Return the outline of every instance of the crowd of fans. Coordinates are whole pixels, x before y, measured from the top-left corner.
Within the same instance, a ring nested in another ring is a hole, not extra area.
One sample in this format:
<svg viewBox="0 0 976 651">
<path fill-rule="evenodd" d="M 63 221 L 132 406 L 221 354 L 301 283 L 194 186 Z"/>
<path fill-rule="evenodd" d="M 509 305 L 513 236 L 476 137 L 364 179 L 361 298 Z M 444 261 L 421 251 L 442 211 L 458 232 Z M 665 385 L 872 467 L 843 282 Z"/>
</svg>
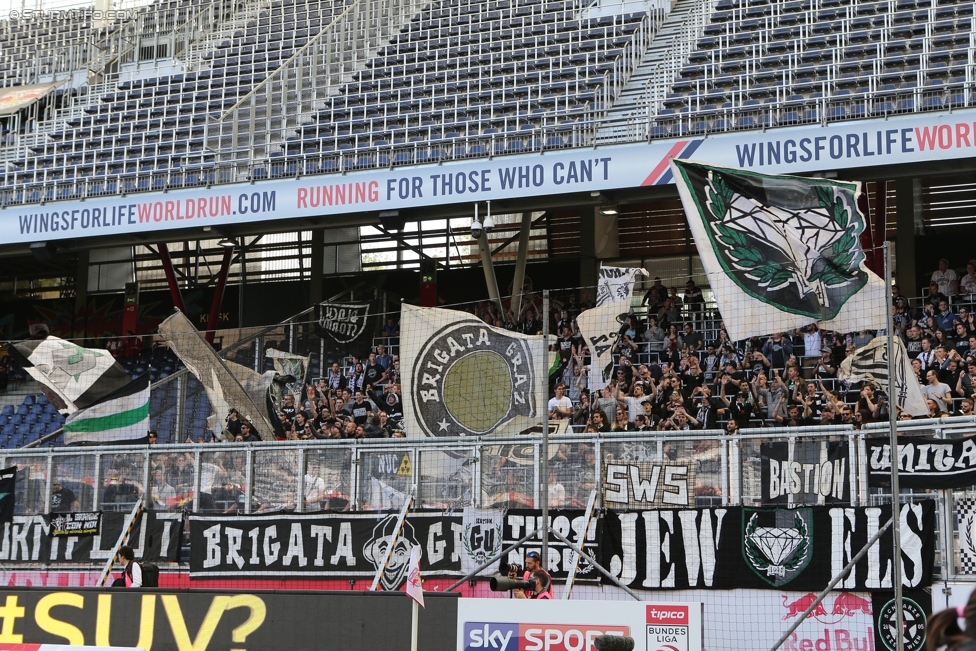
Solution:
<svg viewBox="0 0 976 651">
<path fill-rule="evenodd" d="M 231 409 L 223 424 L 211 433 L 211 440 L 246 442 L 277 439 L 282 440 L 387 438 L 404 438 L 400 377 L 400 363 L 398 354 L 389 355 L 385 345 L 381 345 L 364 360 L 354 357 L 345 368 L 335 361 L 326 376 L 296 387 L 284 395 L 277 416 L 281 430 L 270 433 L 261 432 L 256 424 L 246 419 L 235 409 Z"/>
<path fill-rule="evenodd" d="M 744 427 L 827 425 L 851 425 L 856 428 L 888 418 L 888 398 L 878 386 L 838 381 L 838 369 L 843 360 L 881 333 L 865 331 L 846 333 L 823 331 L 817 325 L 742 341 L 731 342 L 716 310 L 706 303 L 702 291 L 689 279 L 682 294 L 674 287 L 665 287 L 658 277 L 646 291 L 639 309 L 622 312 L 615 349 L 613 374 L 607 386 L 595 390 L 603 381 L 593 382 L 588 348 L 574 320 L 581 307 L 555 305 L 550 315 L 561 363 L 550 379 L 549 418 L 569 421 L 577 431 L 675 431 L 724 429 L 731 432 Z M 976 261 L 971 260 L 961 281 L 943 259 L 922 304 L 916 307 L 893 286 L 894 323 L 897 335 L 903 339 L 929 407 L 928 417 L 972 415 L 976 375 L 976 323 L 970 309 L 976 298 Z M 899 419 L 911 419 L 911 414 L 899 413 Z"/>
</svg>

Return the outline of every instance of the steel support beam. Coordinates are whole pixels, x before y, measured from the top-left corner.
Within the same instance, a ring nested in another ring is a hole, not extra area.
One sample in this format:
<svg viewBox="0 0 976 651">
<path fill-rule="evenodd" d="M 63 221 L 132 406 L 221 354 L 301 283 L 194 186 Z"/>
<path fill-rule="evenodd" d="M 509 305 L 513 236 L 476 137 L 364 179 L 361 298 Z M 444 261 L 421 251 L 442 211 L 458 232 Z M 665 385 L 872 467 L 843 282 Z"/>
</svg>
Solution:
<svg viewBox="0 0 976 651">
<path fill-rule="evenodd" d="M 490 244 L 487 235 L 483 233 L 478 241 L 487 287 L 490 299 L 495 303 L 500 312 L 504 312 L 500 298 L 500 294 L 494 269 L 493 264 Z"/>
<path fill-rule="evenodd" d="M 532 225 L 531 212 L 523 212 L 522 217 L 519 235 L 516 266 L 514 276 L 512 292 L 512 310 L 517 320 L 520 313 L 522 301 L 526 262 L 529 244 L 529 238 Z"/>
<path fill-rule="evenodd" d="M 205 336 L 208 343 L 213 343 L 220 310 L 222 306 L 227 280 L 231 264 L 234 254 L 234 247 L 225 247 L 222 263 L 218 275 L 217 283 L 214 296 Z"/>
<path fill-rule="evenodd" d="M 186 312 L 173 264 L 166 244 L 162 242 L 158 244 L 158 251 L 167 282 L 175 308 L 186 315 Z"/>
</svg>

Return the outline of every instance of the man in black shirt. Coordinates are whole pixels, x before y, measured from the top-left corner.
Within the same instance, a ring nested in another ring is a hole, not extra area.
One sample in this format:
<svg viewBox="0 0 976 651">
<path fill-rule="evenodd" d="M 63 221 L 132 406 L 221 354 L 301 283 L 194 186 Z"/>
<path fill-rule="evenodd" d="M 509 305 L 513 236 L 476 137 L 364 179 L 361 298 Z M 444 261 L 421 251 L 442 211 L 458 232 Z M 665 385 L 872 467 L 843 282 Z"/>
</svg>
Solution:
<svg viewBox="0 0 976 651">
<path fill-rule="evenodd" d="M 78 501 L 76 496 L 73 491 L 63 486 L 60 480 L 56 479 L 52 481 L 51 512 L 59 513 L 76 512 L 78 505 Z"/>
<path fill-rule="evenodd" d="M 385 376 L 385 369 L 377 361 L 377 357 L 375 353 L 370 353 L 367 363 L 364 370 L 364 388 L 369 387 L 373 387 L 381 383 Z"/>
<path fill-rule="evenodd" d="M 289 420 L 293 422 L 297 411 L 294 401 L 294 396 L 291 394 L 285 394 L 281 408 L 281 410 Z"/>
<path fill-rule="evenodd" d="M 355 400 L 349 408 L 352 414 L 353 419 L 357 426 L 365 425 L 370 413 L 374 412 L 375 408 L 372 404 L 366 400 L 362 391 L 357 390 L 355 396 Z"/>
<path fill-rule="evenodd" d="M 693 325 L 690 323 L 685 323 L 684 328 L 684 334 L 681 341 L 692 351 L 701 350 L 703 343 L 702 338 L 700 333 L 694 331 Z"/>
<path fill-rule="evenodd" d="M 126 479 L 128 468 L 124 463 L 119 463 L 110 467 L 105 489 L 102 496 L 102 509 L 109 511 L 128 511 L 140 496 L 141 488 Z"/>
</svg>

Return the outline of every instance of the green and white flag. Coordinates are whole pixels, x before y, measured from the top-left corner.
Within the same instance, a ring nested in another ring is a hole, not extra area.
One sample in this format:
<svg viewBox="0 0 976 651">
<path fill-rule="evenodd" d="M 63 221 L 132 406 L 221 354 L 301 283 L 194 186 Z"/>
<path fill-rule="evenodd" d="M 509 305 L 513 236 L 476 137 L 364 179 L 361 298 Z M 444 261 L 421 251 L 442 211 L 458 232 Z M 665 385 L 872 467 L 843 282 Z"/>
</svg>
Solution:
<svg viewBox="0 0 976 651">
<path fill-rule="evenodd" d="M 883 280 L 866 268 L 859 237 L 865 228 L 865 218 L 857 207 L 862 184 L 824 179 L 771 175 L 687 161 L 671 160 L 671 167 L 695 242 L 730 338 L 736 340 L 790 330 L 820 321 L 824 328 L 845 332 L 885 328 L 885 301 L 889 298 Z"/>
<path fill-rule="evenodd" d="M 65 444 L 92 443 L 138 442 L 147 440 L 149 427 L 150 397 L 149 373 L 146 373 L 102 401 L 90 407 L 76 411 L 68 416 L 63 427 Z"/>
</svg>

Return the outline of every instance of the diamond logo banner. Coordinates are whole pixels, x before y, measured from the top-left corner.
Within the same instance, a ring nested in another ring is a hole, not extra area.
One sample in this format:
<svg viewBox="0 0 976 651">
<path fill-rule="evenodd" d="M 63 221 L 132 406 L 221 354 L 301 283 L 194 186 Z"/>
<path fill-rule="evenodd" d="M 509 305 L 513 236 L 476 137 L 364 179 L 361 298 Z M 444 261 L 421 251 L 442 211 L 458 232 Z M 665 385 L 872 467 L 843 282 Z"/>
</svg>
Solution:
<svg viewBox="0 0 976 651">
<path fill-rule="evenodd" d="M 831 330 L 847 331 L 884 328 L 884 301 L 888 299 L 883 280 L 867 269 L 859 238 L 867 224 L 858 207 L 861 184 L 822 179 L 769 175 L 687 161 L 671 160 L 679 194 L 710 285 L 731 338 L 735 340 L 790 330 L 820 321 Z"/>
</svg>

